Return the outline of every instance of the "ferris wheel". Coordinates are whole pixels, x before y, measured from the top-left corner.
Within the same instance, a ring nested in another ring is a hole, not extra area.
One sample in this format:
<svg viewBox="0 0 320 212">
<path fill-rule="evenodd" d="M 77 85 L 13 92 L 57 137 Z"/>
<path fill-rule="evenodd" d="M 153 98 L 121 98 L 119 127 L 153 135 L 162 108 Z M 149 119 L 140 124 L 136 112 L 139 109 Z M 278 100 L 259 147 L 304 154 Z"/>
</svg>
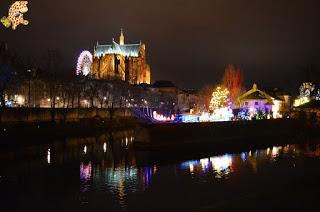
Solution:
<svg viewBox="0 0 320 212">
<path fill-rule="evenodd" d="M 78 57 L 76 70 L 76 74 L 78 75 L 82 75 L 86 76 L 90 74 L 91 70 L 91 66 L 93 61 L 93 57 L 91 53 L 90 52 L 85 50 L 86 51 L 82 51 L 79 57 Z"/>
</svg>

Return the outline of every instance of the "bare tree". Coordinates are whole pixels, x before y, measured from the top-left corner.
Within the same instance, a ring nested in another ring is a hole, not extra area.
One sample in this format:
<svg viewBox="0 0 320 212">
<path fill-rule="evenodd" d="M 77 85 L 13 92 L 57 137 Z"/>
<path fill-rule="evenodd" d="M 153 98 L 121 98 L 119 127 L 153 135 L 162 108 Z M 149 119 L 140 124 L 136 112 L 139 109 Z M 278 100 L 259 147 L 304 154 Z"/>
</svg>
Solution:
<svg viewBox="0 0 320 212">
<path fill-rule="evenodd" d="M 9 98 L 10 91 L 12 94 L 22 83 L 24 79 L 24 73 L 25 67 L 23 63 L 18 57 L 14 55 L 9 52 L 4 52 L 0 51 L 0 99 L 1 107 L 6 107 L 5 100 L 5 96 L 6 94 Z"/>
<path fill-rule="evenodd" d="M 212 85 L 205 85 L 200 89 L 198 94 L 199 98 L 198 110 L 201 111 L 208 111 L 209 109 L 210 102 L 212 95 L 213 89 L 214 91 L 214 86 Z"/>
<path fill-rule="evenodd" d="M 57 50 L 49 50 L 43 54 L 42 59 L 42 64 L 43 68 L 45 71 L 45 79 L 48 85 L 49 93 L 50 98 L 51 108 L 55 108 L 56 104 L 56 100 L 57 94 L 59 88 L 58 79 L 58 71 L 61 69 L 62 63 L 61 64 L 62 57 L 59 51 Z"/>
</svg>

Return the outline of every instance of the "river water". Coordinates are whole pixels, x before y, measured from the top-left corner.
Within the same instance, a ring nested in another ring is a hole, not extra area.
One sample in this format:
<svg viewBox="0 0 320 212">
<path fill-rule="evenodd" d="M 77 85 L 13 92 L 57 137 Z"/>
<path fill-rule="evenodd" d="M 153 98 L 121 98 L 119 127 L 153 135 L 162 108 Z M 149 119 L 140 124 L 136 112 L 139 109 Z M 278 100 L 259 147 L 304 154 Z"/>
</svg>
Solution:
<svg viewBox="0 0 320 212">
<path fill-rule="evenodd" d="M 62 141 L 51 141 L 46 144 L 2 151 L 1 156 L 0 185 L 1 211 L 215 211 L 219 210 L 226 211 L 232 210 L 243 211 L 265 211 L 313 209 L 316 204 L 320 186 L 320 145 L 306 142 L 300 145 L 290 144 L 262 149 L 254 149 L 235 154 L 210 155 L 204 156 L 185 155 L 183 160 L 178 157 L 173 160 L 167 160 L 166 153 L 162 153 L 163 162 L 159 157 L 155 160 L 152 153 L 135 151 L 131 149 L 131 145 L 134 140 L 133 134 L 130 130 L 101 136 L 86 138 L 69 138 Z"/>
</svg>

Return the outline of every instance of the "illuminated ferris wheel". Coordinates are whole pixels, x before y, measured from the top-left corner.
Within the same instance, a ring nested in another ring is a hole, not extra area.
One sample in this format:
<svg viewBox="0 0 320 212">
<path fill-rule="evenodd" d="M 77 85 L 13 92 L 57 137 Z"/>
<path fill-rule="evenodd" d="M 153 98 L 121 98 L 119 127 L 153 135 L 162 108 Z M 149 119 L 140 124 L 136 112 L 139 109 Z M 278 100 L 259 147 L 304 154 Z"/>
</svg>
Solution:
<svg viewBox="0 0 320 212">
<path fill-rule="evenodd" d="M 91 66 L 93 61 L 93 57 L 91 53 L 88 51 L 83 51 L 78 58 L 76 70 L 76 74 L 78 75 L 82 75 L 86 76 L 90 74 L 91 70 Z"/>
</svg>

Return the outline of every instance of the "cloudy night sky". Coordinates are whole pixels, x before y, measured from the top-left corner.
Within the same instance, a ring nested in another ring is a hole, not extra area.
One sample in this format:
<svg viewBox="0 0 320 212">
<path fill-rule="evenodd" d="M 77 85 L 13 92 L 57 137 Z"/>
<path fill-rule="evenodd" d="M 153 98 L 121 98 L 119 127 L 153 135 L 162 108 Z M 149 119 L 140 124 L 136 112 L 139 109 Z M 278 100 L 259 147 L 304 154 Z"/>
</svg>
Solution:
<svg viewBox="0 0 320 212">
<path fill-rule="evenodd" d="M 320 15 L 319 10 L 320 2 L 316 0 L 184 0 L 119 0 L 115 1 L 101 0 L 56 0 L 52 1 L 44 0 L 29 0 L 29 11 L 24 17 L 31 22 L 29 26 L 19 26 L 16 32 L 0 26 L 0 40 L 8 42 L 10 48 L 22 56 L 39 58 L 48 49 L 59 49 L 64 57 L 64 64 L 67 71 L 74 71 L 77 57 L 82 50 L 92 50 L 96 42 L 109 44 L 113 37 L 118 40 L 120 28 L 124 28 L 126 43 L 145 42 L 147 46 L 147 60 L 151 67 L 152 81 L 163 79 L 171 80 L 180 87 L 193 87 L 197 88 L 204 84 L 211 83 L 218 83 L 221 79 L 225 66 L 230 63 L 237 65 L 244 71 L 245 80 L 248 87 L 252 82 L 262 83 L 266 86 L 278 86 L 287 89 L 296 88 L 301 74 L 299 70 L 309 66 L 316 67 L 320 66 Z M 1 0 L 0 7 L 0 17 L 6 15 L 9 6 L 14 0 Z"/>
</svg>

